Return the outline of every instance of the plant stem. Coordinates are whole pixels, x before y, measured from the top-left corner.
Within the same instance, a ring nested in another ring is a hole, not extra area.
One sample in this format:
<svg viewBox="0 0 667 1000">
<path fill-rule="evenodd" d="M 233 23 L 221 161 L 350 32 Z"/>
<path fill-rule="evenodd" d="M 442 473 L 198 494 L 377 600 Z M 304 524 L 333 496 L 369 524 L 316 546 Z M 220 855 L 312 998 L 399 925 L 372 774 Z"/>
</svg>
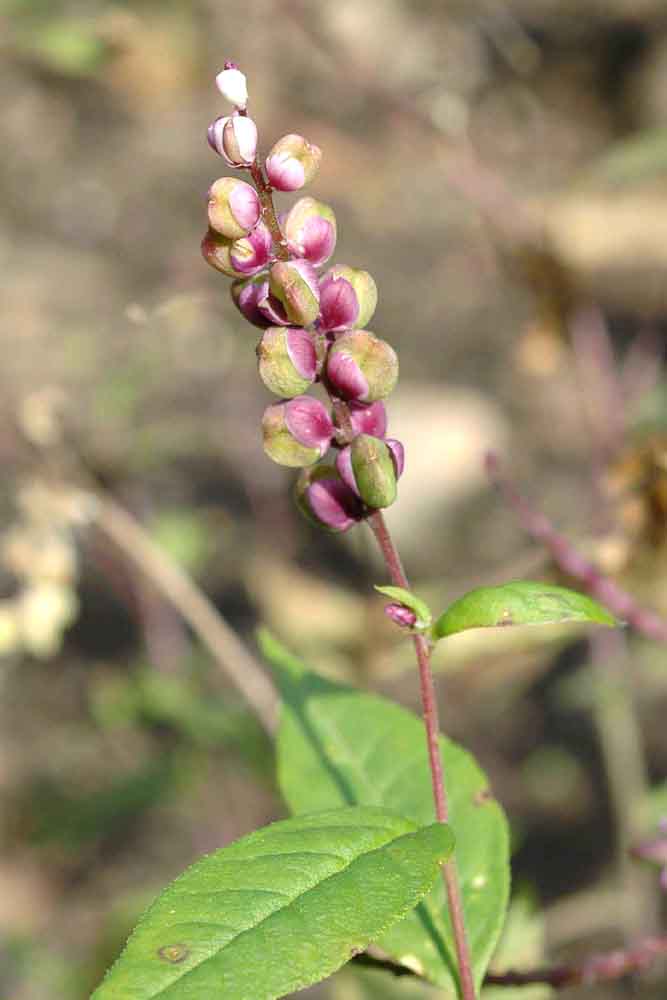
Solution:
<svg viewBox="0 0 667 1000">
<path fill-rule="evenodd" d="M 285 239 L 280 229 L 273 203 L 271 186 L 265 178 L 258 157 L 249 169 L 257 191 L 262 208 L 262 216 L 271 234 L 277 259 L 285 261 L 289 259 L 289 250 Z"/>
<path fill-rule="evenodd" d="M 650 936 L 627 948 L 589 955 L 569 964 L 526 970 L 511 970 L 495 973 L 486 973 L 484 985 L 511 988 L 545 983 L 554 989 L 563 989 L 574 986 L 592 987 L 598 984 L 617 981 L 631 974 L 645 972 L 660 958 L 667 955 L 667 936 Z M 399 977 L 409 976 L 420 979 L 414 971 L 385 958 L 380 958 L 366 952 L 354 957 L 354 963 L 371 969 L 381 969 Z"/>
<path fill-rule="evenodd" d="M 277 259 L 285 261 L 289 259 L 289 248 L 280 228 L 273 203 L 272 194 L 273 189 L 265 177 L 260 162 L 259 155 L 257 155 L 252 165 L 247 168 L 251 175 L 259 197 L 262 208 L 262 216 L 270 231 L 275 249 Z M 243 117 L 247 117 L 247 110 L 243 109 L 238 112 Z"/>
<path fill-rule="evenodd" d="M 423 636 L 415 635 L 413 639 L 419 668 L 421 693 L 436 816 L 439 822 L 448 823 L 448 810 L 442 765 L 438 742 L 439 726 L 437 706 L 431 669 L 429 644 Z M 469 948 L 465 928 L 462 902 L 455 859 L 443 864 L 443 875 L 458 962 L 462 1000 L 475 1000 L 476 996 Z M 273 203 L 271 187 L 265 179 L 257 158 L 250 170 L 261 201 L 264 219 L 271 232 L 278 259 L 289 260 L 289 252 L 278 223 Z M 397 586 L 410 589 L 400 558 L 381 511 L 377 510 L 368 519 L 379 545 L 393 581 Z M 351 440 L 353 433 L 347 405 L 329 393 L 339 426 Z"/>
<path fill-rule="evenodd" d="M 414 635 L 413 639 L 419 671 L 421 695 L 436 817 L 439 822 L 445 823 L 450 820 L 439 743 L 439 726 L 438 711 L 430 662 L 430 647 L 424 635 Z M 462 1000 L 475 1000 L 476 995 L 472 972 L 470 952 L 465 928 L 463 908 L 455 857 L 442 866 L 442 869 L 458 962 Z M 408 590 L 409 584 L 398 552 L 381 511 L 377 510 L 368 519 L 394 584 Z"/>
</svg>

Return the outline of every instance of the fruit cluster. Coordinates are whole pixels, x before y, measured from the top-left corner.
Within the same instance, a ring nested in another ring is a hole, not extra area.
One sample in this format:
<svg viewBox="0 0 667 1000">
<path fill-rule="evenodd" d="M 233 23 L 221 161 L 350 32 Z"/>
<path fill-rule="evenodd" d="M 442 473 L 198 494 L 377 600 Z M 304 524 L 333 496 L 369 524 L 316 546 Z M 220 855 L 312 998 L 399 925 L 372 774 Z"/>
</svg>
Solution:
<svg viewBox="0 0 667 1000">
<path fill-rule="evenodd" d="M 215 181 L 208 193 L 208 231 L 202 242 L 202 254 L 211 266 L 234 279 L 230 292 L 235 305 L 249 322 L 264 331 L 257 347 L 260 379 L 281 400 L 267 407 L 262 422 L 265 453 L 278 464 L 303 468 L 296 487 L 297 505 L 307 517 L 329 530 L 344 531 L 376 510 L 393 504 L 404 461 L 402 443 L 387 437 L 387 418 L 383 400 L 391 393 L 398 379 L 398 359 L 392 347 L 365 328 L 377 306 L 377 288 L 370 273 L 347 266 L 335 266 L 318 275 L 335 250 L 337 231 L 333 209 L 311 197 L 301 197 L 285 215 L 275 216 L 271 191 L 298 191 L 317 174 L 322 151 L 299 135 L 286 135 L 271 148 L 262 168 L 257 153 L 257 126 L 247 114 L 247 81 L 236 65 L 228 62 L 215 80 L 222 94 L 233 106 L 232 114 L 216 119 L 207 130 L 209 143 L 231 168 L 248 171 L 254 184 L 229 176 Z M 306 391 L 318 382 L 327 393 L 328 406 Z M 334 463 L 319 464 L 331 447 L 337 452 Z"/>
</svg>

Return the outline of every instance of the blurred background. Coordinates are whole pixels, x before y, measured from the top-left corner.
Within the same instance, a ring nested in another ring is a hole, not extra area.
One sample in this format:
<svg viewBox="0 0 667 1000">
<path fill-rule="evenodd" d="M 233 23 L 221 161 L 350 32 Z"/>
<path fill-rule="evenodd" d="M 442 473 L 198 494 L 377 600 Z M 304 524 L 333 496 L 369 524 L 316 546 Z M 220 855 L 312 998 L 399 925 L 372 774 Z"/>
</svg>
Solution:
<svg viewBox="0 0 667 1000">
<path fill-rule="evenodd" d="M 408 465 L 390 518 L 415 588 L 438 609 L 470 587 L 523 575 L 579 585 L 561 573 L 484 476 L 483 454 L 493 448 L 516 486 L 590 558 L 642 604 L 667 617 L 667 386 L 663 377 L 667 323 L 667 13 L 663 0 L 410 0 L 119 2 L 97 0 L 0 0 L 1 272 L 0 487 L 0 994 L 16 1000 L 77 1000 L 88 996 L 154 893 L 197 856 L 284 814 L 274 781 L 271 740 L 233 681 L 240 663 L 225 645 L 217 658 L 185 620 L 202 591 L 252 652 L 256 624 L 266 623 L 318 670 L 418 706 L 409 646 L 386 619 L 371 583 L 387 581 L 363 527 L 342 539 L 321 535 L 298 517 L 289 495 L 293 475 L 264 458 L 258 425 L 268 397 L 255 372 L 255 332 L 233 310 L 225 277 L 207 268 L 199 254 L 208 184 L 227 172 L 206 144 L 206 126 L 225 109 L 213 82 L 225 59 L 234 59 L 246 74 L 264 152 L 285 132 L 300 132 L 324 149 L 323 167 L 309 192 L 336 210 L 340 236 L 335 261 L 370 270 L 381 294 L 372 329 L 397 347 L 401 382 L 389 403 L 390 431 L 406 443 Z M 667 807 L 667 662 L 662 645 L 628 631 L 602 646 L 580 637 L 507 631 L 462 637 L 436 658 L 443 727 L 476 754 L 510 816 L 514 847 L 514 892 L 510 928 L 496 967 L 540 965 L 622 945 L 661 929 L 657 872 L 628 859 L 628 846 L 655 834 Z M 436 995 L 411 983 L 346 970 L 307 995 L 338 1000 Z M 639 981 L 570 993 L 582 997 L 664 997 L 665 978 L 656 967 Z M 197 583 L 170 602 L 165 583 L 176 566 Z M 551 995 L 540 986 L 520 993 L 529 1000 Z"/>
</svg>

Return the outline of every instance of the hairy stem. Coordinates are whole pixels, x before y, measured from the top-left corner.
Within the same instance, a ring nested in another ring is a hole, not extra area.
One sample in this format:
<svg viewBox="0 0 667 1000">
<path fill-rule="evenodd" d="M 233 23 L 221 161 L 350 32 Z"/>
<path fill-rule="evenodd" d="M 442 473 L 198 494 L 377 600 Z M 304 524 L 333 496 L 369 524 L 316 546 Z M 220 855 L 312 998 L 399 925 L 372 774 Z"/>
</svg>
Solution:
<svg viewBox="0 0 667 1000">
<path fill-rule="evenodd" d="M 448 823 L 449 814 L 442 762 L 439 746 L 439 726 L 438 711 L 430 662 L 430 648 L 425 636 L 415 635 L 413 639 L 419 671 L 421 694 L 436 817 L 439 822 Z M 442 867 L 457 956 L 463 1000 L 475 1000 L 475 989 L 472 971 L 470 951 L 465 928 L 463 908 L 455 856 Z M 370 516 L 369 523 L 378 543 L 393 583 L 405 589 L 410 587 L 399 554 L 391 536 L 382 513 L 379 509 Z"/>
</svg>

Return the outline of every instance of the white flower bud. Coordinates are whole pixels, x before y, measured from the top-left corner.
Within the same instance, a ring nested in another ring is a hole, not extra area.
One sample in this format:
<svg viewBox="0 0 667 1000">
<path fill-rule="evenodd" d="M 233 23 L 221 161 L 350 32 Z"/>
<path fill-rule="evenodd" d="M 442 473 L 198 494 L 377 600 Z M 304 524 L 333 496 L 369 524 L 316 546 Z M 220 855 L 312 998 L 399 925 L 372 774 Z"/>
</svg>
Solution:
<svg viewBox="0 0 667 1000">
<path fill-rule="evenodd" d="M 222 95 L 232 104 L 241 109 L 245 109 L 248 101 L 248 97 L 246 79 L 245 75 L 239 70 L 235 68 L 222 70 L 216 77 L 216 84 Z"/>
</svg>

